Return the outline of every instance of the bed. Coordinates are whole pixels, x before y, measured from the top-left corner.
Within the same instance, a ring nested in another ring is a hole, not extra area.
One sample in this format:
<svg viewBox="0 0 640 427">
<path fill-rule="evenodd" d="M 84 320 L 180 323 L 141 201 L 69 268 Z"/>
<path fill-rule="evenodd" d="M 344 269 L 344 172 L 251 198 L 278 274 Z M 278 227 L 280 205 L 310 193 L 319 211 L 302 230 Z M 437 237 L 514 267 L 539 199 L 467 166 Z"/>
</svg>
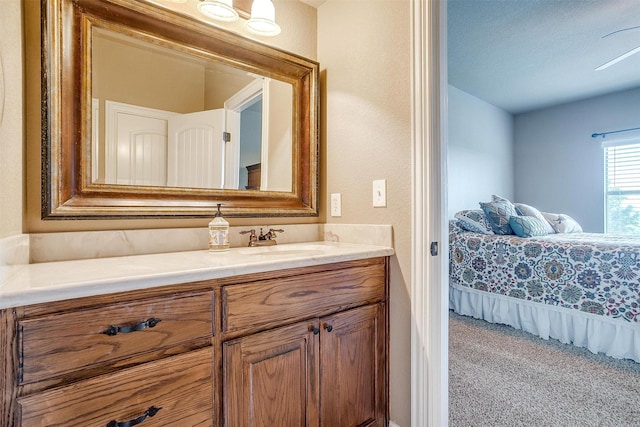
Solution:
<svg viewBox="0 0 640 427">
<path fill-rule="evenodd" d="M 546 339 L 552 338 L 617 358 L 631 359 L 640 363 L 640 238 L 588 233 L 572 233 L 552 234 L 524 238 L 512 235 L 483 234 L 462 229 L 456 219 L 450 222 L 450 280 L 449 305 L 455 312 L 492 322 L 506 324 Z"/>
</svg>

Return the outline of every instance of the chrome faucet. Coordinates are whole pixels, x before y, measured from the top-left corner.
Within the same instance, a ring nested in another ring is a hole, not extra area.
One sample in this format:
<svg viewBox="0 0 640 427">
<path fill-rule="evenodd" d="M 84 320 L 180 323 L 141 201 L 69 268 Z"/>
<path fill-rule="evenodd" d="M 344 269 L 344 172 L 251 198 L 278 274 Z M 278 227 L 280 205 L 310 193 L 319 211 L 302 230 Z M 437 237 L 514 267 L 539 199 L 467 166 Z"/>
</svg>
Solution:
<svg viewBox="0 0 640 427">
<path fill-rule="evenodd" d="M 249 240 L 248 247 L 263 246 L 271 246 L 277 244 L 276 237 L 276 233 L 281 233 L 285 231 L 282 229 L 272 229 L 271 227 L 267 233 L 263 233 L 263 229 L 260 227 L 260 233 L 257 237 L 255 229 L 240 231 L 240 234 L 249 234 Z"/>
</svg>

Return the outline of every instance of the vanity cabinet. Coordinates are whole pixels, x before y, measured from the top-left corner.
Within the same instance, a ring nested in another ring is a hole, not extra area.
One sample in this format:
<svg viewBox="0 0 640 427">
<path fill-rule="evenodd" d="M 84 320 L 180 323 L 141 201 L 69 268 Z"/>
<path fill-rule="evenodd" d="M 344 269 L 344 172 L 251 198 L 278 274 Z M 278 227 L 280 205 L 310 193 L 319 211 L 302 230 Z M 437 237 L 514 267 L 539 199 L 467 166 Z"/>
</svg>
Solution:
<svg viewBox="0 0 640 427">
<path fill-rule="evenodd" d="M 309 321 L 254 334 L 225 343 L 223 351 L 224 426 L 317 426 L 319 417 L 318 410 L 318 344 L 309 328 Z"/>
<path fill-rule="evenodd" d="M 321 414 L 320 418 L 322 426 L 386 426 L 385 414 L 386 360 L 386 339 L 384 309 L 384 304 L 375 304 L 343 312 L 321 319 L 320 348 L 320 376 Z"/>
<path fill-rule="evenodd" d="M 306 321 L 226 342 L 223 347 L 225 426 L 386 426 L 385 415 L 386 358 L 384 304 L 374 304 L 342 312 L 335 315 Z"/>
<path fill-rule="evenodd" d="M 257 282 L 224 286 L 222 292 L 223 333 L 241 337 L 223 343 L 223 394 L 225 426 L 340 426 L 385 425 L 387 377 L 386 263 L 382 260 L 376 260 L 365 265 Z M 257 329 L 268 329 L 260 332 L 250 333 Z"/>
<path fill-rule="evenodd" d="M 202 338 L 211 338 L 213 321 L 212 293 L 197 294 L 185 293 L 168 297 L 121 302 L 27 318 L 19 320 L 18 325 L 20 348 L 20 378 L 22 383 L 30 383 L 103 364 L 109 363 L 139 354 Z"/>
<path fill-rule="evenodd" d="M 212 348 L 205 348 L 127 369 L 53 389 L 19 398 L 18 402 L 22 426 L 97 426 L 114 427 L 133 426 L 136 420 L 144 426 L 158 426 L 181 425 L 187 426 L 210 425 L 213 412 Z"/>
<path fill-rule="evenodd" d="M 172 425 L 197 426 L 384 426 L 388 417 L 388 257 L 380 257 L 183 283 L 0 310 L 0 342 L 2 346 L 0 365 L 0 425 L 5 426 L 167 426 Z"/>
</svg>

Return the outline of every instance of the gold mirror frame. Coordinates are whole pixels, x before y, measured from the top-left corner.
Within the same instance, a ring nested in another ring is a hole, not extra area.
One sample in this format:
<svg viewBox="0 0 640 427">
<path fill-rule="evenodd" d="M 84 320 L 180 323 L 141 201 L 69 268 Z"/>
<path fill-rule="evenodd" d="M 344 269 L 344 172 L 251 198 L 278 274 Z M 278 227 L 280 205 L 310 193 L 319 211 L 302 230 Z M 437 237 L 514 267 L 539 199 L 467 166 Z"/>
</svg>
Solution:
<svg viewBox="0 0 640 427">
<path fill-rule="evenodd" d="M 186 16 L 176 14 L 144 1 L 106 0 L 42 0 L 42 219 L 74 219 L 211 217 L 217 203 L 223 204 L 226 217 L 289 217 L 318 215 L 318 63 L 268 46 Z M 165 187 L 111 185 L 92 183 L 88 159 L 91 154 L 91 31 L 94 26 L 104 27 L 210 59 L 292 84 L 293 88 L 292 141 L 293 145 L 292 192 L 281 192 L 248 190 L 192 189 Z"/>
</svg>

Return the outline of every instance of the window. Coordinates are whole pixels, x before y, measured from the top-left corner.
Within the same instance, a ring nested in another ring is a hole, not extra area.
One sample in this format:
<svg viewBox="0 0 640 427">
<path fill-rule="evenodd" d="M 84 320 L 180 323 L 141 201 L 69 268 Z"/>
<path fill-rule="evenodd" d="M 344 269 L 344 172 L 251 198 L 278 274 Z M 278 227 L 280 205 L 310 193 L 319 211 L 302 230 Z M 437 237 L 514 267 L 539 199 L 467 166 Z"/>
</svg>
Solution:
<svg viewBox="0 0 640 427">
<path fill-rule="evenodd" d="M 604 145 L 605 168 L 606 214 L 606 223 L 605 232 L 615 234 L 640 235 L 640 139 L 630 142 Z"/>
</svg>

